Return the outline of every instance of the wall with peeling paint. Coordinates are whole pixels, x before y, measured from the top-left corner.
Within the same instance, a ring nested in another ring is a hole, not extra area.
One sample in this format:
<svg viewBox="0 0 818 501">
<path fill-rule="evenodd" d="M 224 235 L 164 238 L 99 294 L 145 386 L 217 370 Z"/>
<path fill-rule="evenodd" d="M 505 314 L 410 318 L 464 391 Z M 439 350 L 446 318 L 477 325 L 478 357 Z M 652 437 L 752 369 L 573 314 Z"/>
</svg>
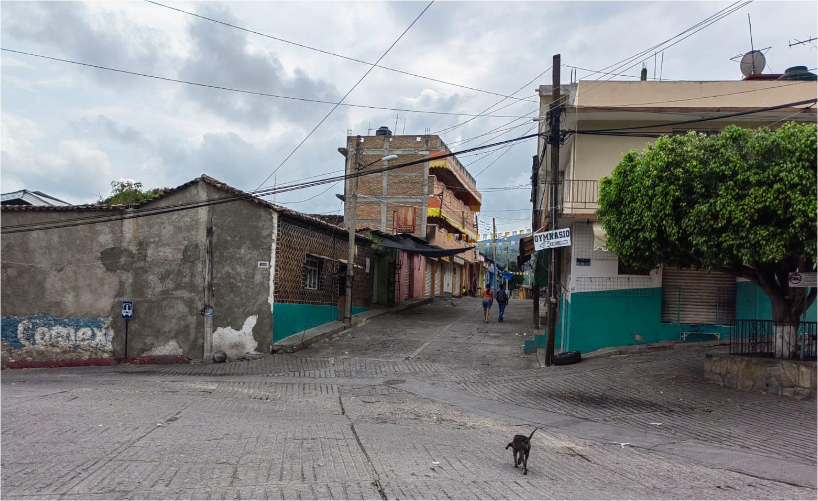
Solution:
<svg viewBox="0 0 818 501">
<path fill-rule="evenodd" d="M 246 200 L 147 217 L 66 228 L 4 235 L 2 241 L 2 349 L 4 365 L 10 361 L 48 361 L 125 356 L 124 321 L 121 317 L 121 300 L 134 300 L 134 318 L 129 325 L 127 356 L 182 355 L 191 359 L 208 359 L 204 351 L 204 270 L 207 226 L 213 227 L 213 339 L 229 346 L 237 358 L 242 350 L 268 354 L 272 339 L 272 311 L 269 301 L 272 268 L 258 268 L 258 261 L 270 261 L 275 231 L 273 210 Z M 9 210 L 3 206 L 2 226 L 103 215 L 117 215 L 121 212 L 93 210 Z M 224 197 L 226 192 L 210 184 L 196 180 L 150 203 L 145 207 L 159 207 Z"/>
</svg>

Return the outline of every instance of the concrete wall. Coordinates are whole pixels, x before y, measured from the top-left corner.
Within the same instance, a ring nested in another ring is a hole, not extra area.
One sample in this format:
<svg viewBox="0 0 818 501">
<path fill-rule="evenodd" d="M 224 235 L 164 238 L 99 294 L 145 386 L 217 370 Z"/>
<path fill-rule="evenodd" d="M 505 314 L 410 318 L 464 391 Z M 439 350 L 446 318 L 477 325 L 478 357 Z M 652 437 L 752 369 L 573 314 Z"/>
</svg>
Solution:
<svg viewBox="0 0 818 501">
<path fill-rule="evenodd" d="M 134 317 L 128 328 L 128 357 L 169 355 L 202 360 L 204 353 L 205 323 L 201 312 L 204 306 L 204 264 L 206 260 L 208 226 L 213 226 L 213 349 L 224 348 L 236 357 L 248 351 L 269 351 L 273 319 L 270 310 L 270 268 L 258 268 L 258 261 L 271 261 L 274 214 L 267 208 L 247 202 L 235 202 L 147 217 L 67 228 L 5 235 L 2 240 L 3 355 L 10 361 L 84 360 L 125 356 L 124 321 L 121 317 L 121 300 L 134 300 Z M 225 196 L 223 192 L 200 180 L 150 203 L 146 207 L 159 207 Z M 99 211 L 3 211 L 2 225 L 58 220 L 96 215 Z"/>
</svg>

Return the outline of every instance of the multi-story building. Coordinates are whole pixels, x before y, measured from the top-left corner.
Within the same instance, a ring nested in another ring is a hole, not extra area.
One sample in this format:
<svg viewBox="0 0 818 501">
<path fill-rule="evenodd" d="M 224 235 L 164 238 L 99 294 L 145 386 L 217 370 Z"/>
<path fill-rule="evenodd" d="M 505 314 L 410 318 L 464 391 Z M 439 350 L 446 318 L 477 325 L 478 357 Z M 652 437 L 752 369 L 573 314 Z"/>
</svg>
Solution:
<svg viewBox="0 0 818 501">
<path fill-rule="evenodd" d="M 385 127 L 381 127 L 375 136 L 347 136 L 347 146 L 339 149 L 346 159 L 346 173 L 373 171 L 383 167 L 382 158 L 393 155 L 398 156 L 388 164 L 395 165 L 416 161 L 421 163 L 393 170 L 360 176 L 356 182 L 348 178 L 345 187 L 345 228 L 350 226 L 350 201 L 353 195 L 357 196 L 355 230 L 368 229 L 390 234 L 407 233 L 444 249 L 469 248 L 477 242 L 476 213 L 480 210 L 482 199 L 475 180 L 455 156 L 443 157 L 451 152 L 438 135 L 394 135 Z M 412 297 L 448 295 L 459 296 L 464 286 L 468 288 L 477 278 L 478 253 L 475 248 L 455 256 L 435 259 L 395 250 L 380 255 L 375 264 L 377 281 L 375 299 L 380 304 L 393 304 Z"/>
<path fill-rule="evenodd" d="M 721 273 L 691 270 L 662 269 L 647 271 L 627 269 L 605 245 L 605 234 L 597 218 L 599 179 L 611 174 L 627 151 L 642 149 L 655 138 L 571 134 L 560 150 L 558 201 L 558 227 L 572 229 L 572 246 L 562 248 L 557 272 L 560 288 L 556 345 L 566 349 L 586 351 L 605 347 L 686 338 L 688 331 L 727 334 L 734 319 L 771 319 L 771 305 L 764 292 L 753 283 Z M 659 124 L 705 118 L 808 100 L 816 97 L 815 81 L 779 80 L 756 77 L 739 81 L 585 81 L 560 87 L 567 109 L 562 116 L 562 128 L 568 130 L 612 129 L 656 124 L 639 132 L 667 134 L 685 133 L 690 130 L 719 131 L 730 123 L 749 128 L 764 126 L 776 127 L 785 121 L 815 122 L 817 110 L 807 104 L 729 118 L 672 126 Z M 550 148 L 540 142 L 538 151 L 546 156 L 538 174 L 539 194 L 535 207 L 542 226 L 552 227 L 547 209 L 550 205 Z M 552 86 L 540 86 L 541 117 L 546 115 L 552 100 Z M 809 315 L 815 318 L 814 305 Z"/>
</svg>

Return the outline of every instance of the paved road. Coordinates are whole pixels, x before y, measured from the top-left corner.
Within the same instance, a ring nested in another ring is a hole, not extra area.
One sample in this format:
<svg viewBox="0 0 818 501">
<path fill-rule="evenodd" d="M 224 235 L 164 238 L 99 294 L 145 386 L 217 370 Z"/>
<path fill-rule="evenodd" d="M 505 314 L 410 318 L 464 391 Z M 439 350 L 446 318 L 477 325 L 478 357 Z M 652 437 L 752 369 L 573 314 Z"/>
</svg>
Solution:
<svg viewBox="0 0 818 501">
<path fill-rule="evenodd" d="M 534 356 L 522 356 L 522 343 L 532 337 L 528 302 L 512 301 L 504 323 L 483 323 L 478 299 L 442 301 L 385 317 L 294 354 L 272 355 L 259 360 L 213 365 L 142 366 L 4 371 L 2 375 L 2 488 L 4 498 L 255 499 L 413 499 L 492 499 L 779 498 L 816 499 L 816 405 L 768 395 L 755 395 L 710 385 L 701 378 L 704 349 L 693 347 L 656 353 L 591 360 L 567 367 L 539 368 Z M 541 426 L 534 436 L 528 476 L 513 468 L 510 451 L 503 449 L 514 433 L 529 431 Z"/>
</svg>

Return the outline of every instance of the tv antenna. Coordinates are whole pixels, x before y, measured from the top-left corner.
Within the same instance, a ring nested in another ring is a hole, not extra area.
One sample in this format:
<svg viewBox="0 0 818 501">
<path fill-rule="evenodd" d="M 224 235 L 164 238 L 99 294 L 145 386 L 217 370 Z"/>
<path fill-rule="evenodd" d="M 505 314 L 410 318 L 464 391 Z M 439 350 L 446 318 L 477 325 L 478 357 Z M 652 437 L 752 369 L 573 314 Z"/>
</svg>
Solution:
<svg viewBox="0 0 818 501">
<path fill-rule="evenodd" d="M 814 47 L 817 45 L 813 44 L 812 43 L 812 42 L 818 40 L 818 38 L 814 37 L 810 37 L 809 39 L 802 41 L 795 39 L 796 43 L 789 42 L 789 47 L 791 48 L 798 45 L 810 43 Z"/>
<path fill-rule="evenodd" d="M 754 49 L 754 44 L 752 34 L 752 27 L 750 14 L 748 12 L 748 21 L 750 38 L 751 50 L 744 54 L 739 54 L 730 59 L 734 61 L 740 60 L 740 67 L 742 74 L 746 77 L 753 75 L 760 75 L 766 67 L 766 59 L 765 55 L 772 47 L 767 47 L 758 50 Z"/>
</svg>

